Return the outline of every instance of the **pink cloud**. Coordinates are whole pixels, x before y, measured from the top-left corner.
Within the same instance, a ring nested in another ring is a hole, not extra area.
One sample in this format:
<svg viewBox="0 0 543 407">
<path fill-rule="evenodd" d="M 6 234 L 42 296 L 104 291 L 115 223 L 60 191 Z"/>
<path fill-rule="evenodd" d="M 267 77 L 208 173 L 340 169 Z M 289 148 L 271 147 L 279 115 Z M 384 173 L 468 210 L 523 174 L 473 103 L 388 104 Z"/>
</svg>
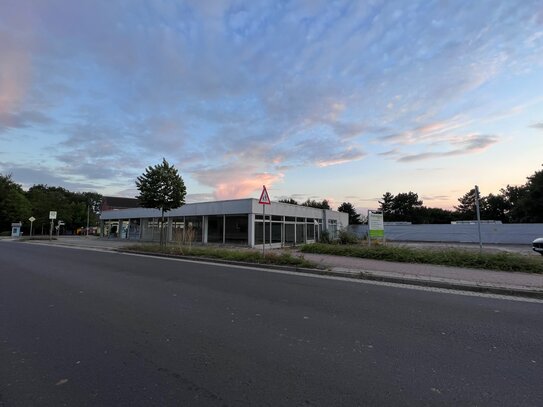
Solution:
<svg viewBox="0 0 543 407">
<path fill-rule="evenodd" d="M 252 197 L 257 197 L 264 184 L 268 189 L 276 182 L 283 178 L 281 174 L 271 174 L 265 173 L 263 174 L 256 174 L 252 177 L 233 179 L 227 183 L 220 183 L 215 186 L 214 196 L 219 200 L 228 199 L 232 199 Z"/>
</svg>

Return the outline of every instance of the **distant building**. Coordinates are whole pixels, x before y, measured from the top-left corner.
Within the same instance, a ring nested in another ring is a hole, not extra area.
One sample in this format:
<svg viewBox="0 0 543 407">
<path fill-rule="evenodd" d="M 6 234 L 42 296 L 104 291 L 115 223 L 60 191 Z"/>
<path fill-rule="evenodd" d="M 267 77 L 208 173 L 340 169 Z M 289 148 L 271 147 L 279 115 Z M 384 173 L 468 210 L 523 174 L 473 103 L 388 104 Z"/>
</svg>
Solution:
<svg viewBox="0 0 543 407">
<path fill-rule="evenodd" d="M 184 243 L 188 242 L 205 244 L 210 243 L 240 245 L 261 248 L 263 243 L 268 247 L 294 246 L 318 240 L 323 231 L 327 231 L 332 239 L 337 237 L 338 231 L 348 227 L 348 213 L 277 202 L 266 205 L 264 220 L 262 207 L 256 198 L 186 204 L 181 207 L 165 213 L 165 222 L 163 226 L 167 241 Z M 161 220 L 160 210 L 148 208 L 135 207 L 131 208 L 103 210 L 100 217 L 102 236 L 145 241 L 158 241 L 160 236 Z"/>
<path fill-rule="evenodd" d="M 132 208 L 136 208 L 140 207 L 139 200 L 135 198 L 115 197 L 107 196 L 103 196 L 101 203 L 101 212 L 111 210 L 127 209 Z"/>
</svg>

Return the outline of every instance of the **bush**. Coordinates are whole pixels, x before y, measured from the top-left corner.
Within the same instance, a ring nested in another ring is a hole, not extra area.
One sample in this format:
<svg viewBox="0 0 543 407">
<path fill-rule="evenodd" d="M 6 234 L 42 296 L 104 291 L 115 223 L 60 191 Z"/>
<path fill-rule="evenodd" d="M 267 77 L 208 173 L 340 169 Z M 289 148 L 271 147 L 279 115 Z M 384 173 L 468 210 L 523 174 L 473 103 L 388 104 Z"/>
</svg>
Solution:
<svg viewBox="0 0 543 407">
<path fill-rule="evenodd" d="M 143 245 L 126 246 L 123 250 L 131 251 L 168 254 L 170 255 L 189 256 L 218 259 L 261 264 L 287 265 L 308 268 L 316 268 L 316 264 L 307 260 L 302 257 L 294 256 L 288 252 L 267 251 L 263 257 L 262 251 L 241 249 L 232 249 L 208 247 L 182 246 L 165 246 L 161 247 L 155 244 L 147 244 Z"/>
<path fill-rule="evenodd" d="M 320 234 L 320 238 L 319 242 L 322 243 L 326 244 L 330 244 L 332 241 L 330 234 L 328 230 L 322 230 Z"/>
<path fill-rule="evenodd" d="M 11 231 L 2 231 L 4 232 L 0 232 L 0 236 L 4 237 L 7 236 L 11 236 Z"/>
<path fill-rule="evenodd" d="M 351 232 L 347 230 L 343 229 L 339 231 L 338 235 L 339 243 L 342 244 L 355 244 L 359 243 L 359 239 L 357 235 L 352 232 Z"/>
<path fill-rule="evenodd" d="M 415 249 L 403 247 L 352 245 L 314 244 L 308 244 L 301 247 L 301 252 L 345 256 L 388 261 L 411 263 L 431 264 L 458 267 L 516 272 L 543 273 L 543 262 L 541 258 L 510 253 L 479 253 L 454 249 L 442 250 L 433 250 Z"/>
</svg>

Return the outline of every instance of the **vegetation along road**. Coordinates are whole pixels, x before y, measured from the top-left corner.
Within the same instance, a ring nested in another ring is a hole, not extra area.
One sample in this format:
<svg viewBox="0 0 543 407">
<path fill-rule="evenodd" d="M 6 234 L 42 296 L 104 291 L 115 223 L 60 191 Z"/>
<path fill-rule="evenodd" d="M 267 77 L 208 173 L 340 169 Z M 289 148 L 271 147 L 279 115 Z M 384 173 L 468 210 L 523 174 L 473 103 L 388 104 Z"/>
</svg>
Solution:
<svg viewBox="0 0 543 407">
<path fill-rule="evenodd" d="M 370 405 L 374 406 L 467 405 L 490 406 L 510 405 L 543 406 L 543 345 L 543 303 L 535 301 L 513 300 L 386 286 L 346 280 L 116 253 L 46 246 L 0 241 L 0 406 L 116 405 L 293 406 Z"/>
</svg>

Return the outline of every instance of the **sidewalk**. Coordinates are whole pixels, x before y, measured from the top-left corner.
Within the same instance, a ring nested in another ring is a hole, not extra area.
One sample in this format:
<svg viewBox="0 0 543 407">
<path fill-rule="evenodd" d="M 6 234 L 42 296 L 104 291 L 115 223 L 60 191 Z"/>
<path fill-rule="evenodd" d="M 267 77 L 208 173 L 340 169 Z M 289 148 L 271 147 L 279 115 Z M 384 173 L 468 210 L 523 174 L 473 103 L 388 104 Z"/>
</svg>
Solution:
<svg viewBox="0 0 543 407">
<path fill-rule="evenodd" d="M 276 269 L 291 269 L 295 271 L 371 280 L 432 287 L 530 297 L 543 299 L 543 274 L 481 270 L 421 264 L 391 262 L 339 256 L 304 253 L 288 249 L 294 255 L 302 256 L 306 259 L 318 264 L 322 270 L 302 270 L 294 268 L 277 266 Z M 31 244 L 44 244 L 105 250 L 116 250 L 128 245 L 138 244 L 137 241 L 98 238 L 93 236 L 85 237 L 73 236 L 75 237 L 61 237 L 57 240 L 49 241 L 36 241 Z M 215 261 L 206 258 L 205 261 Z"/>
<path fill-rule="evenodd" d="M 330 268 L 332 272 L 349 275 L 354 277 L 367 279 L 446 288 L 499 293 L 514 295 L 520 295 L 527 294 L 531 296 L 543 298 L 543 275 L 530 273 L 494 271 L 422 264 L 400 263 L 349 257 L 303 253 L 304 258 L 325 267 Z"/>
</svg>

